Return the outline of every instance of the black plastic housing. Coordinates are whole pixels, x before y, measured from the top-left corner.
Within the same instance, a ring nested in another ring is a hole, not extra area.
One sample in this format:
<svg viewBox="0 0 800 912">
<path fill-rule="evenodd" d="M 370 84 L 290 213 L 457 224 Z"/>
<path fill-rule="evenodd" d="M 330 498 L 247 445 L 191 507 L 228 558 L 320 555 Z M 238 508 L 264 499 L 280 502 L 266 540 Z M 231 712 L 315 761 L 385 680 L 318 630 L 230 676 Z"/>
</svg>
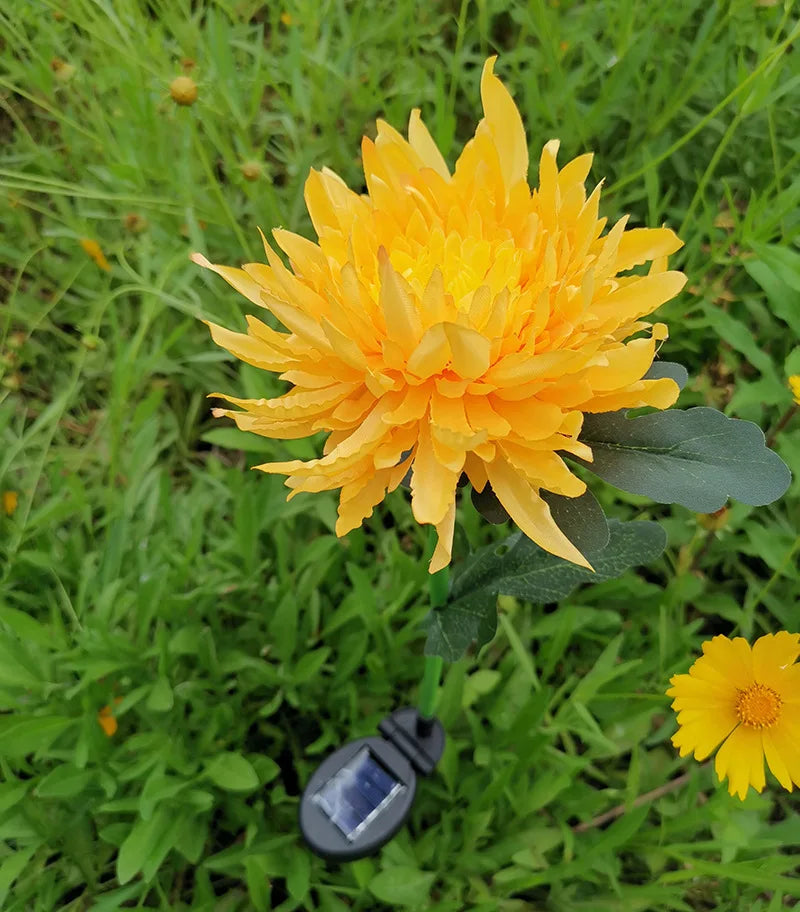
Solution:
<svg viewBox="0 0 800 912">
<path fill-rule="evenodd" d="M 326 758 L 312 775 L 305 788 L 299 805 L 299 825 L 305 841 L 316 854 L 330 861 L 352 861 L 374 853 L 394 836 L 407 819 L 416 793 L 416 775 L 430 775 L 441 757 L 445 742 L 445 731 L 438 719 L 421 717 L 415 708 L 403 708 L 395 711 L 380 723 L 379 730 L 384 737 L 368 736 L 348 743 Z M 314 798 L 333 778 L 365 748 L 402 787 L 365 827 L 351 839 L 346 835 Z"/>
</svg>

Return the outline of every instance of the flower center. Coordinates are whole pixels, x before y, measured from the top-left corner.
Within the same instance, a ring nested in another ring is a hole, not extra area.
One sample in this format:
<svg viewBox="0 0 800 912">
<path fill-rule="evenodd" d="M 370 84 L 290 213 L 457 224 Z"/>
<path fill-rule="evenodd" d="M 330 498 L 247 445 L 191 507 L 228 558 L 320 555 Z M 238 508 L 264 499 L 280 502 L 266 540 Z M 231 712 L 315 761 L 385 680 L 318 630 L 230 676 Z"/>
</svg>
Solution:
<svg viewBox="0 0 800 912">
<path fill-rule="evenodd" d="M 739 689 L 737 694 L 736 709 L 739 719 L 744 725 L 754 728 L 760 729 L 773 726 L 780 716 L 782 703 L 781 697 L 775 690 L 762 684 L 755 683 L 746 689 Z"/>
</svg>

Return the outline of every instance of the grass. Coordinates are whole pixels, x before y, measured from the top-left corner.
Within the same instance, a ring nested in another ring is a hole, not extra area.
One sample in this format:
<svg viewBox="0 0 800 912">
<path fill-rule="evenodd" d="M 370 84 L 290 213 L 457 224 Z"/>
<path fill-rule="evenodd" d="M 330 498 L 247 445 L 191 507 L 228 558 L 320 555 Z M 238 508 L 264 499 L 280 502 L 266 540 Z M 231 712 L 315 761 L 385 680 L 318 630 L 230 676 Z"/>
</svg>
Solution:
<svg viewBox="0 0 800 912">
<path fill-rule="evenodd" d="M 439 772 L 423 784 L 408 827 L 375 858 L 329 867 L 300 846 L 296 823 L 298 793 L 322 756 L 346 739 L 371 732 L 388 710 L 414 700 L 421 672 L 426 606 L 425 538 L 400 491 L 343 541 L 334 536 L 335 499 L 322 494 L 285 502 L 281 479 L 245 471 L 273 455 L 311 456 L 315 444 L 252 439 L 212 419 L 205 393 L 218 388 L 270 395 L 277 381 L 228 359 L 212 344 L 199 316 L 243 326 L 242 301 L 187 261 L 191 249 L 232 264 L 257 256 L 257 225 L 311 232 L 301 194 L 308 167 L 328 165 L 359 187 L 358 141 L 380 115 L 399 128 L 418 105 L 451 164 L 479 115 L 478 68 L 490 52 L 520 105 L 533 149 L 559 135 L 563 159 L 593 149 L 593 179 L 606 178 L 605 215 L 678 228 L 687 245 L 675 259 L 690 277 L 689 290 L 659 311 L 672 333 L 661 354 L 686 364 L 693 376 L 678 405 L 708 404 L 775 430 L 791 402 L 785 377 L 800 370 L 799 54 L 791 4 L 550 0 L 510 6 L 491 0 L 416 5 L 407 0 L 287 0 L 286 7 L 253 2 L 18 2 L 1 12 L 0 126 L 5 230 L 0 240 L 2 390 L 0 397 L 0 489 L 20 495 L 14 515 L 0 517 L 0 908 L 11 910 L 381 910 L 778 910 L 800 899 L 798 801 L 775 784 L 741 804 L 718 785 L 709 766 L 679 759 L 668 741 L 675 722 L 663 692 L 671 673 L 685 671 L 707 636 L 797 629 L 800 424 L 795 415 L 773 438 L 796 478 L 784 499 L 763 509 L 732 503 L 723 528 L 711 535 L 695 515 L 598 486 L 594 489 L 610 516 L 659 518 L 670 536 L 661 562 L 543 609 L 502 597 L 498 637 L 482 652 L 447 668 L 438 708 L 450 739 Z M 461 507 L 460 555 L 490 535 L 467 500 Z M 169 82 L 186 69 L 200 86 L 196 104 L 179 109 L 169 97 Z M 78 242 L 97 239 L 111 267 L 101 270 Z M 111 706 L 119 728 L 109 737 L 97 722 L 101 708 Z M 246 162 L 260 163 L 258 180 L 245 179 Z"/>
</svg>

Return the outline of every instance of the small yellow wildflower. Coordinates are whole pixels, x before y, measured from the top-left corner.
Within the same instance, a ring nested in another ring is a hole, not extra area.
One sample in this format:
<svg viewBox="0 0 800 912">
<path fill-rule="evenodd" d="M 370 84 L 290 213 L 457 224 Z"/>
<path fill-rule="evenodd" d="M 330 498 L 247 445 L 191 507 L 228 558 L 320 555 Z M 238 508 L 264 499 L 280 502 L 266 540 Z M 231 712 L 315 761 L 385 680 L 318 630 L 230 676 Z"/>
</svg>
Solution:
<svg viewBox="0 0 800 912">
<path fill-rule="evenodd" d="M 293 19 L 291 15 L 288 11 L 283 11 L 280 16 L 280 20 L 283 25 L 287 27 L 291 26 L 293 22 Z"/>
<path fill-rule="evenodd" d="M 585 414 L 648 406 L 663 410 L 675 403 L 680 389 L 671 378 L 644 379 L 668 327 L 641 319 L 680 292 L 686 276 L 667 269 L 667 259 L 682 243 L 669 228 L 626 230 L 627 216 L 603 236 L 606 220 L 598 216 L 600 184 L 587 196 L 584 186 L 593 158 L 585 154 L 558 169 L 558 140 L 547 141 L 540 156 L 538 188 L 528 185 L 528 146 L 521 116 L 509 92 L 494 74 L 494 56 L 485 62 L 481 82 L 484 116 L 451 172 L 415 108 L 409 120 L 408 140 L 379 119 L 376 138 L 361 141 L 367 195 L 354 192 L 331 170 L 310 171 L 304 195 L 319 243 L 278 228 L 272 236 L 289 258 L 290 270 L 265 239 L 266 263 L 247 264 L 241 269 L 215 265 L 196 253 L 196 263 L 214 270 L 254 304 L 269 309 L 289 332 L 278 331 L 249 315 L 247 335 L 209 323 L 213 339 L 243 361 L 278 374 L 294 387 L 281 398 L 248 400 L 215 393 L 245 411 L 216 409 L 214 415 L 232 417 L 241 429 L 288 440 L 327 431 L 323 458 L 263 464 L 260 471 L 286 474 L 290 495 L 341 488 L 336 535 L 354 530 L 411 470 L 411 505 L 416 522 L 435 526 L 439 540 L 428 570 L 432 573 L 450 563 L 458 483 L 464 473 L 478 493 L 490 487 L 519 528 L 545 550 L 586 568 L 588 561 L 557 525 L 540 490 L 577 498 L 587 489 L 557 453 L 564 450 L 591 462 L 592 449 L 578 439 Z M 630 269 L 652 261 L 648 275 L 631 274 Z"/>
<path fill-rule="evenodd" d="M 727 776 L 729 793 L 744 800 L 750 786 L 761 792 L 765 785 L 764 758 L 781 785 L 791 793 L 794 785 L 800 786 L 800 664 L 795 664 L 800 651 L 800 634 L 781 632 L 760 637 L 752 647 L 741 636 L 731 640 L 721 634 L 702 644 L 703 655 L 694 662 L 688 674 L 673 675 L 667 695 L 675 698 L 671 707 L 676 710 L 679 730 L 671 739 L 682 757 L 693 752 L 697 760 L 704 760 L 722 743 L 715 760 L 715 770 L 720 782 Z"/>
<path fill-rule="evenodd" d="M 87 238 L 80 238 L 80 244 L 83 249 L 96 264 L 100 268 L 105 271 L 109 272 L 111 268 L 97 241 Z"/>
<path fill-rule="evenodd" d="M 98 723 L 103 730 L 107 737 L 112 737 L 116 732 L 118 728 L 118 724 L 116 719 L 110 706 L 106 705 L 98 712 L 97 717 Z"/>
<path fill-rule="evenodd" d="M 185 106 L 190 106 L 196 101 L 198 93 L 197 84 L 189 76 L 178 76 L 170 83 L 170 94 L 172 98 L 178 105 Z"/>
<path fill-rule="evenodd" d="M 789 377 L 789 384 L 796 404 L 800 405 L 800 375 L 793 375 Z"/>
<path fill-rule="evenodd" d="M 2 495 L 2 503 L 4 512 L 8 516 L 12 516 L 16 511 L 18 504 L 18 492 L 11 490 L 5 490 Z"/>
</svg>

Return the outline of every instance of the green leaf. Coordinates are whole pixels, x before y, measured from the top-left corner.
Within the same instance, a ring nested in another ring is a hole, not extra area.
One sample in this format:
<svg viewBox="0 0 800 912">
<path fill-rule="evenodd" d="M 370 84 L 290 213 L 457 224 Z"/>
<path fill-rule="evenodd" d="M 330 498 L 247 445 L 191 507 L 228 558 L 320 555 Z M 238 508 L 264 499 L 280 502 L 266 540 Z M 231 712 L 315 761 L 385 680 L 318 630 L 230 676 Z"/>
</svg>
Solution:
<svg viewBox="0 0 800 912">
<path fill-rule="evenodd" d="M 289 893 L 293 900 L 300 901 L 304 899 L 310 888 L 310 878 L 311 866 L 308 852 L 304 847 L 293 852 L 290 856 L 286 878 L 286 885 Z"/>
<path fill-rule="evenodd" d="M 27 655 L 19 642 L 13 638 L 0 634 L 0 686 L 29 689 L 41 689 L 43 685 L 42 678 L 35 674 Z"/>
<path fill-rule="evenodd" d="M 63 732 L 74 725 L 77 720 L 61 716 L 46 716 L 22 718 L 11 716 L 0 718 L 0 755 L 9 758 L 19 758 L 35 751 L 47 749 Z"/>
<path fill-rule="evenodd" d="M 430 889 L 435 878 L 433 873 L 424 872 L 410 866 L 402 865 L 383 870 L 369 881 L 369 889 L 376 898 L 392 906 L 415 907 L 429 904 Z"/>
<path fill-rule="evenodd" d="M 250 899 L 257 912 L 268 912 L 271 908 L 271 886 L 269 878 L 270 867 L 261 854 L 254 854 L 245 859 L 246 882 Z"/>
<path fill-rule="evenodd" d="M 601 551 L 609 542 L 609 532 L 607 520 L 599 503 L 588 488 L 580 497 L 571 498 L 542 490 L 541 495 L 550 508 L 553 519 L 564 534 L 583 553 Z"/>
<path fill-rule="evenodd" d="M 790 254 L 800 260 L 800 256 L 784 248 L 773 248 L 768 245 L 754 245 L 760 251 L 760 259 L 743 259 L 744 269 L 764 291 L 771 310 L 793 330 L 796 334 L 800 335 L 800 288 L 790 283 L 797 281 L 790 269 L 781 268 L 782 264 L 779 260 L 780 254 L 776 256 L 778 249 L 784 254 Z M 800 268 L 796 275 L 800 277 Z"/>
<path fill-rule="evenodd" d="M 451 662 L 459 659 L 472 641 L 476 639 L 479 647 L 487 643 L 494 637 L 497 622 L 496 599 L 499 594 L 511 595 L 538 603 L 557 602 L 585 582 L 599 582 L 617 577 L 633 566 L 650 563 L 661 555 L 666 544 L 666 533 L 657 523 L 644 521 L 623 523 L 612 519 L 608 523 L 609 541 L 604 549 L 584 552 L 594 569 L 594 573 L 543 550 L 520 532 L 514 533 L 503 542 L 484 547 L 470 557 L 454 580 L 448 602 L 443 608 L 430 612 L 425 621 L 428 634 L 425 650 L 426 655 L 438 655 Z"/>
<path fill-rule="evenodd" d="M 14 853 L 4 859 L 0 865 L 0 907 L 5 908 L 5 900 L 12 885 L 28 864 L 39 846 L 35 845 L 21 849 L 17 848 Z"/>
<path fill-rule="evenodd" d="M 72 797 L 82 792 L 93 776 L 91 772 L 77 768 L 71 764 L 62 764 L 54 769 L 40 781 L 35 790 L 37 796 L 43 798 L 61 798 Z"/>
<path fill-rule="evenodd" d="M 785 245 L 773 245 L 756 242 L 751 244 L 753 250 L 759 258 L 772 272 L 778 279 L 794 290 L 800 292 L 800 253 Z M 745 259 L 743 261 L 746 268 L 756 261 Z"/>
<path fill-rule="evenodd" d="M 0 783 L 0 815 L 16 805 L 24 798 L 28 791 L 30 786 L 29 781 L 18 782 L 13 780 Z"/>
<path fill-rule="evenodd" d="M 773 376 L 775 372 L 775 367 L 772 360 L 759 344 L 753 334 L 752 330 L 743 322 L 715 305 L 704 302 L 702 308 L 708 323 L 717 335 L 746 357 L 748 361 L 760 371 L 764 376 Z"/>
<path fill-rule="evenodd" d="M 488 481 L 480 492 L 473 488 L 471 494 L 471 499 L 477 511 L 489 522 L 493 524 L 501 524 L 509 520 L 509 515 L 497 497 Z"/>
<path fill-rule="evenodd" d="M 100 898 L 92 900 L 91 912 L 115 912 L 130 900 L 148 888 L 140 883 L 136 883 L 129 886 L 125 887 L 103 894 Z"/>
<path fill-rule="evenodd" d="M 46 649 L 51 650 L 64 647 L 63 639 L 59 631 L 52 626 L 45 626 L 27 613 L 11 607 L 3 605 L 0 609 L 0 621 L 8 625 L 21 640 L 34 643 Z"/>
<path fill-rule="evenodd" d="M 687 369 L 679 363 L 656 360 L 652 364 L 642 379 L 659 379 L 664 377 L 668 377 L 674 380 L 682 391 L 688 381 L 689 375 Z"/>
<path fill-rule="evenodd" d="M 730 497 L 755 506 L 772 503 L 786 491 L 791 481 L 791 473 L 781 458 L 766 446 L 763 431 L 755 423 L 729 418 L 714 408 L 697 407 L 686 410 L 673 409 L 628 419 L 623 411 L 586 415 L 580 439 L 592 448 L 594 459 L 591 464 L 574 456 L 577 461 L 606 481 L 623 490 L 648 497 L 660 503 L 678 503 L 698 513 L 709 513 L 720 509 Z"/>
<path fill-rule="evenodd" d="M 174 704 L 174 697 L 173 692 L 168 680 L 163 676 L 158 678 L 151 691 L 146 703 L 147 708 L 153 711 L 160 712 L 165 712 L 171 709 Z"/>
<path fill-rule="evenodd" d="M 151 881 L 161 866 L 170 850 L 174 847 L 187 821 L 194 821 L 194 814 L 186 809 L 177 813 L 169 812 L 169 825 L 159 831 L 154 839 L 147 857 L 142 867 L 142 875 L 147 882 Z"/>
<path fill-rule="evenodd" d="M 253 767 L 247 759 L 235 752 L 225 752 L 218 755 L 206 764 L 206 775 L 218 786 L 229 791 L 251 791 L 259 786 L 259 779 Z"/>
<path fill-rule="evenodd" d="M 204 441 L 225 449 L 242 450 L 247 452 L 274 453 L 277 448 L 274 441 L 254 433 L 243 432 L 235 428 L 215 428 L 204 433 L 200 438 Z"/>
<path fill-rule="evenodd" d="M 326 646 L 317 649 L 307 653 L 300 658 L 294 668 L 292 677 L 295 683 L 303 683 L 317 676 L 331 653 L 331 648 Z"/>
<path fill-rule="evenodd" d="M 138 819 L 120 848 L 117 858 L 117 879 L 122 886 L 132 879 L 144 866 L 150 857 L 158 850 L 164 835 L 173 827 L 174 817 L 165 807 L 160 807 L 149 820 Z"/>
</svg>

